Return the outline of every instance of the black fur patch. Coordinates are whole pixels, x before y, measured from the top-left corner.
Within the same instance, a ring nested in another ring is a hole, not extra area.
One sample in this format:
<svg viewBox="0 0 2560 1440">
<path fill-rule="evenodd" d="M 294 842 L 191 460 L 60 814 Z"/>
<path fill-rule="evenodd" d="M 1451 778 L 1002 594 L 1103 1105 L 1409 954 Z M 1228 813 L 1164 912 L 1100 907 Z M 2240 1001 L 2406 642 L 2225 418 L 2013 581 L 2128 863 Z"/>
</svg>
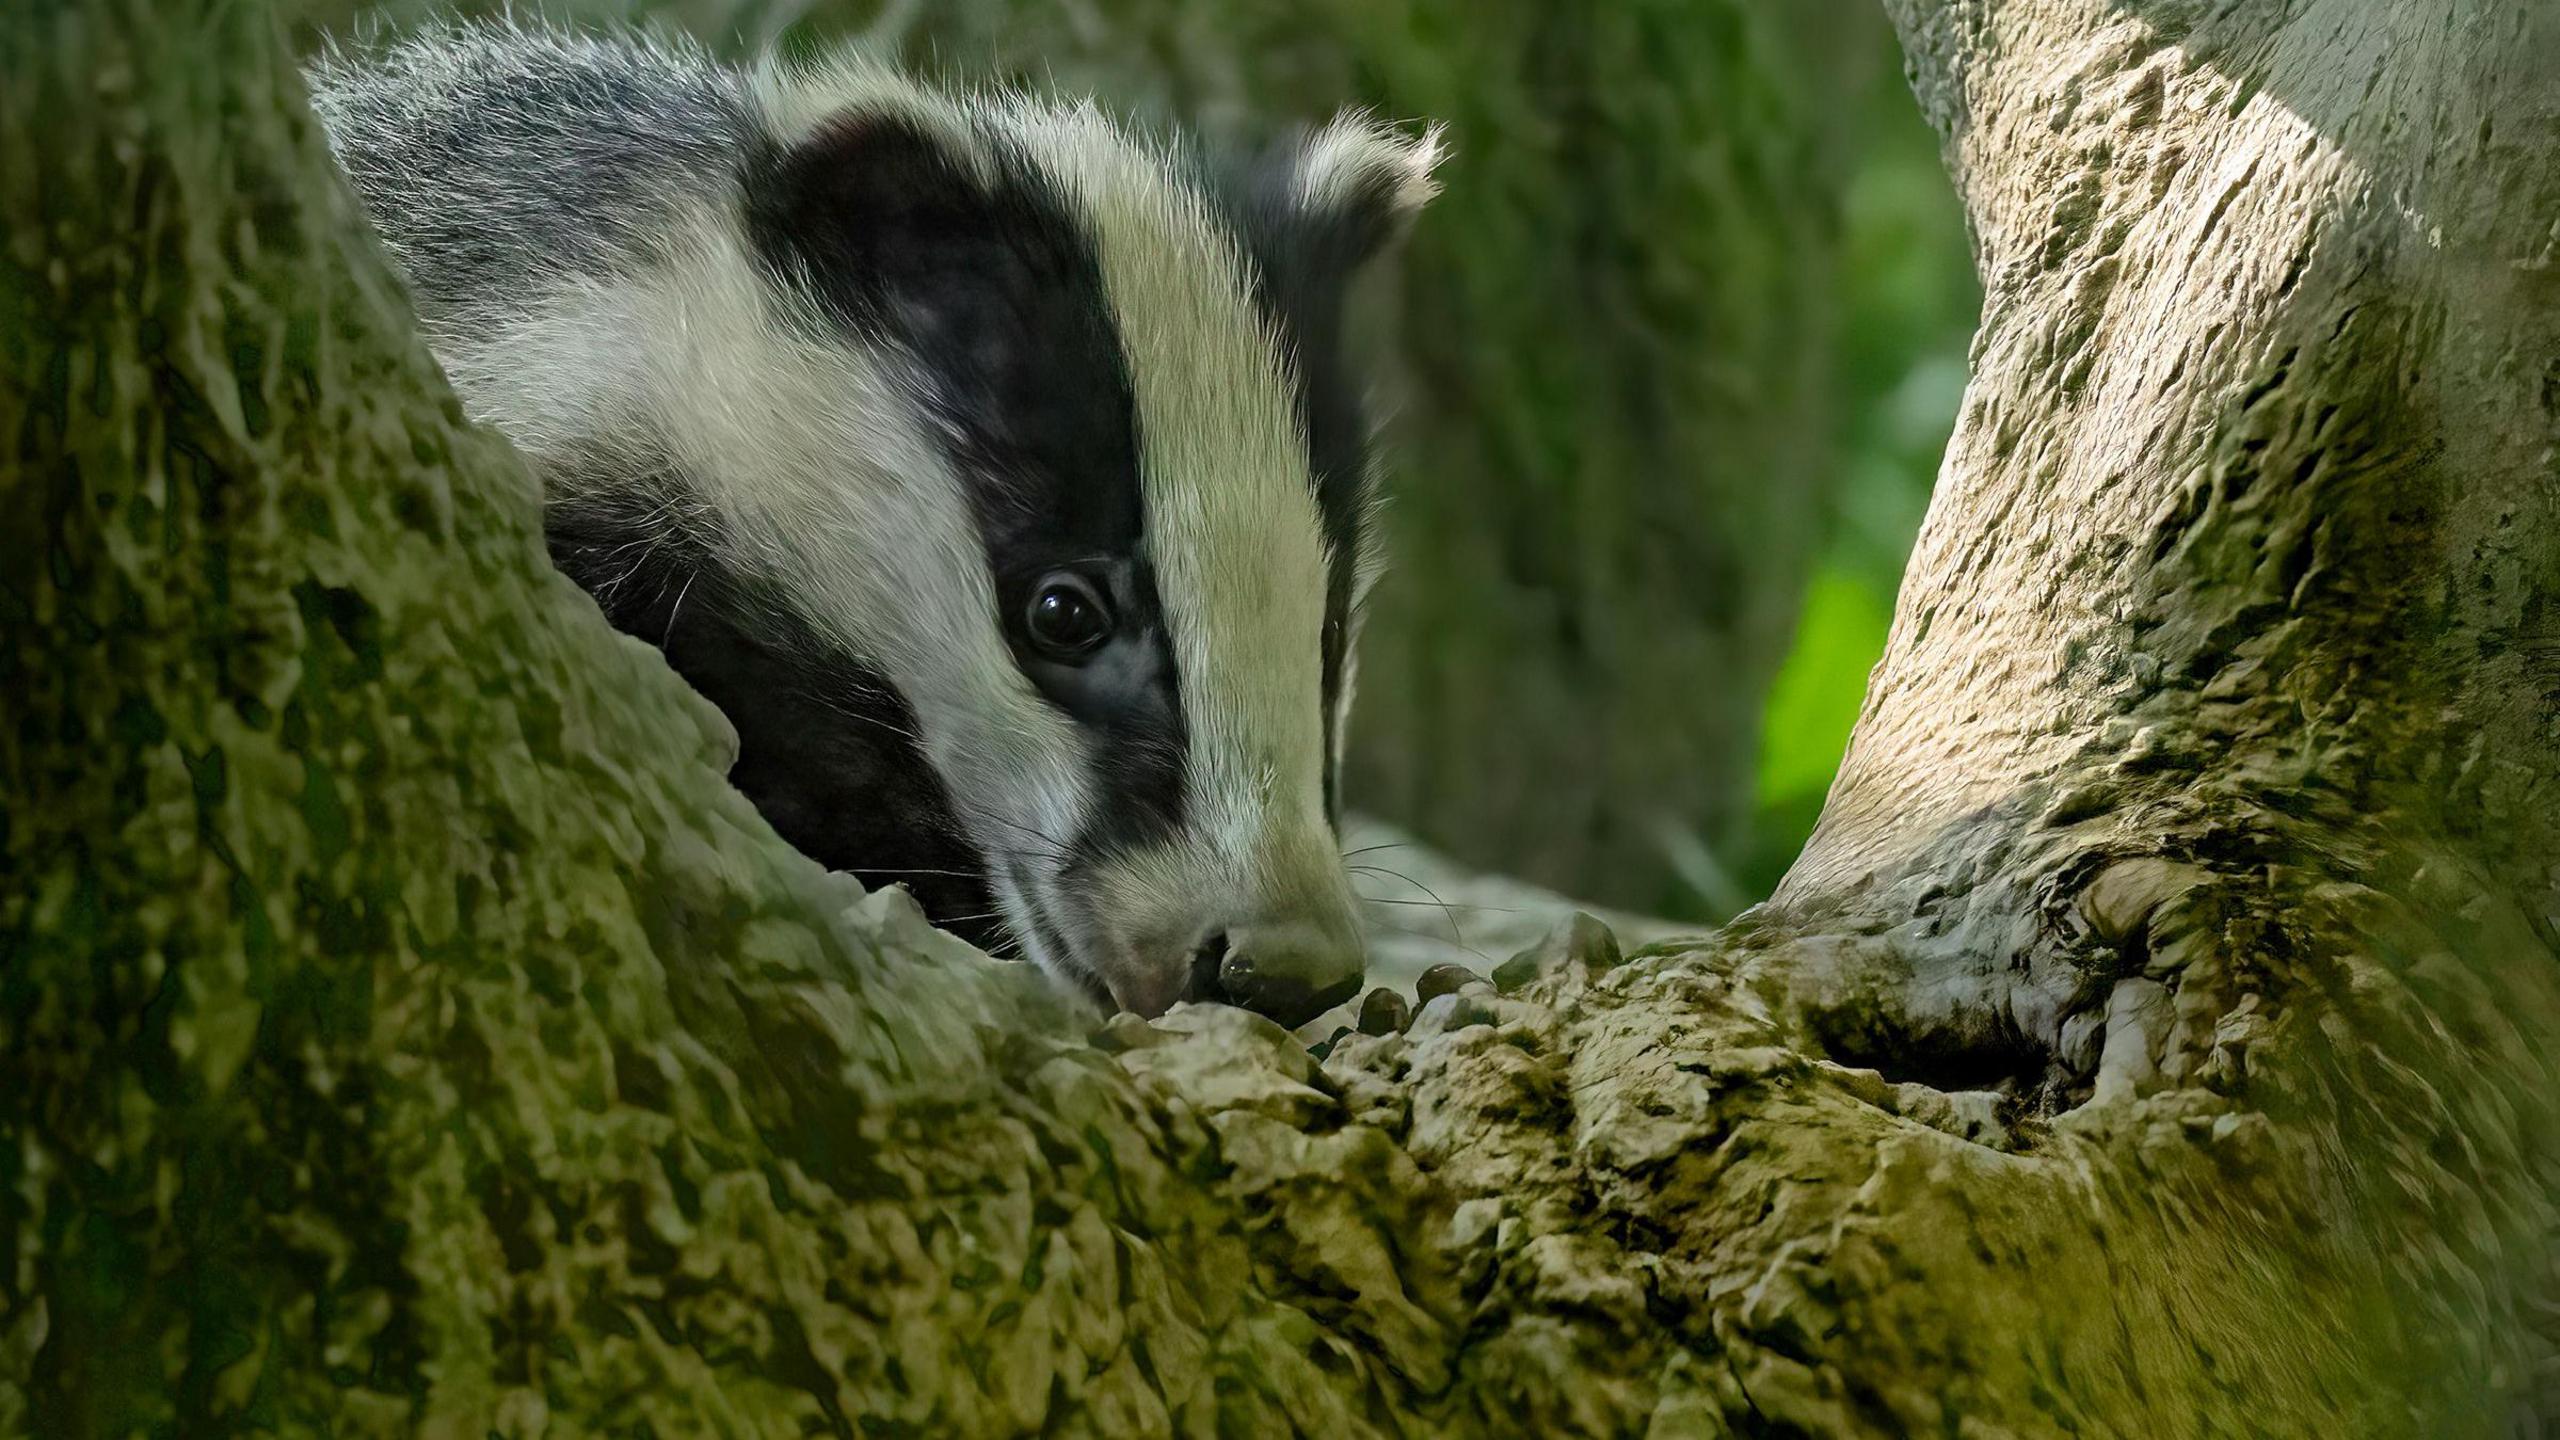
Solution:
<svg viewBox="0 0 2560 1440">
<path fill-rule="evenodd" d="M 782 278 L 809 286 L 836 324 L 865 340 L 899 343 L 927 376 L 955 467 L 966 477 L 1005 631 L 1025 674 L 1068 715 L 1099 732 L 1105 797 L 1084 835 L 1020 837 L 1025 847 L 1094 855 L 1167 836 L 1183 822 L 1186 736 L 1174 663 L 1145 542 L 1135 399 L 1090 241 L 1029 161 L 998 148 L 994 176 L 983 179 L 908 119 L 854 112 L 831 121 L 805 142 L 757 167 L 748 182 L 749 231 L 761 257 Z M 1119 628 L 1104 649 L 1076 666 L 1044 662 L 1029 646 L 1022 619 L 1043 575 L 1065 568 L 1081 574 L 1111 600 Z"/>
<path fill-rule="evenodd" d="M 730 777 L 785 841 L 827 868 L 852 872 L 867 886 L 904 883 L 937 922 L 988 949 L 1005 939 L 980 860 L 915 737 L 915 719 L 893 687 L 810 628 L 767 586 L 741 576 L 722 562 L 708 536 L 669 535 L 644 500 L 625 510 L 554 507 L 545 527 L 554 564 L 596 598 L 615 627 L 659 647 L 675 670 L 725 714 L 739 733 L 740 749 Z"/>
</svg>

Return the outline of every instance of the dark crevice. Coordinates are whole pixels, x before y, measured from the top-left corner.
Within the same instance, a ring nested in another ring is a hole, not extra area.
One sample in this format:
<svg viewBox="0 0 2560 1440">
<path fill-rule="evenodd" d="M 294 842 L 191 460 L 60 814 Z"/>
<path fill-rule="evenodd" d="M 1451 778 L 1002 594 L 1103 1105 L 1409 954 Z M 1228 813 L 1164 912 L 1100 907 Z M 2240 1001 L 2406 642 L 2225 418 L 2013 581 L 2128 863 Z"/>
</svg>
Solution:
<svg viewBox="0 0 2560 1440">
<path fill-rule="evenodd" d="M 1973 1015 L 1938 1023 L 1915 1023 L 1865 1006 L 1836 1008 L 1809 1016 L 1813 1040 L 1827 1058 L 1845 1066 L 1873 1070 L 1891 1083 L 1918 1083 L 1943 1092 L 1994 1091 L 2013 1096 L 2029 1096 L 2040 1089 L 2058 1062 L 2046 1043 L 2021 1031 L 2004 1017 Z"/>
</svg>

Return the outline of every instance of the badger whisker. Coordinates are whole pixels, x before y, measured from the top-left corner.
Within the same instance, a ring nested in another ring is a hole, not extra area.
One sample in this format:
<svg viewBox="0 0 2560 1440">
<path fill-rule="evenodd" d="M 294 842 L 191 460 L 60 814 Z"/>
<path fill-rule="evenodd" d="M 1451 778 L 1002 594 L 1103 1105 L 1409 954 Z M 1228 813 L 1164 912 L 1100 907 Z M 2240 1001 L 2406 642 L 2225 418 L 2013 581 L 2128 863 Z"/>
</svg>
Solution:
<svg viewBox="0 0 2560 1440">
<path fill-rule="evenodd" d="M 1467 944 L 1454 910 L 1437 893 L 1410 876 L 1386 867 L 1371 865 L 1346 866 L 1348 871 L 1355 874 L 1379 874 L 1398 879 L 1420 891 L 1429 898 L 1428 903 L 1436 905 L 1448 921 L 1453 940 L 1463 947 Z"/>
<path fill-rule="evenodd" d="M 859 874 L 887 876 L 922 875 L 963 878 L 980 878 L 979 871 L 948 868 L 865 866 L 860 867 Z"/>
<path fill-rule="evenodd" d="M 1378 927 L 1389 933 L 1439 943 L 1443 940 L 1436 931 L 1389 925 Z M 1489 968 L 1498 963 L 1473 944 L 1460 940 L 1455 942 L 1458 947 L 1476 958 Z"/>
<path fill-rule="evenodd" d="M 1014 832 L 1023 840 L 1030 842 L 1027 847 L 1018 852 L 1023 858 L 1038 858 L 1064 864 L 1074 859 L 1070 847 L 1027 823 L 1003 815 L 981 814 L 979 820 Z"/>
<path fill-rule="evenodd" d="M 681 613 L 683 605 L 700 573 L 698 569 L 689 573 L 670 608 L 668 617 L 662 630 L 659 643 L 662 647 L 671 641 L 677 620 Z"/>
<path fill-rule="evenodd" d="M 1402 905 L 1449 910 L 1468 910 L 1492 914 L 1517 914 L 1525 912 L 1513 908 L 1481 906 L 1463 902 L 1445 902 L 1434 900 L 1414 900 L 1360 895 L 1358 899 L 1367 904 Z"/>
<path fill-rule="evenodd" d="M 1398 880 L 1426 894 L 1434 894 L 1429 888 L 1409 875 L 1391 868 L 1374 864 L 1345 865 L 1346 871 L 1353 874 L 1366 874 L 1383 876 Z"/>
</svg>

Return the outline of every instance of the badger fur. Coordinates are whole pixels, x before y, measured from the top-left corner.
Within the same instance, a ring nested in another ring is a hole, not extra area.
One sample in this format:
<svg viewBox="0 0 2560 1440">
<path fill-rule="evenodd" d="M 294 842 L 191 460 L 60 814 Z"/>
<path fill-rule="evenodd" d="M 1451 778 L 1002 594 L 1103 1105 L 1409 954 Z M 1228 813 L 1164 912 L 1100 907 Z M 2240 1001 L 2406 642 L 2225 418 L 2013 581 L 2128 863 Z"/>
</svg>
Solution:
<svg viewBox="0 0 2560 1440">
<path fill-rule="evenodd" d="M 1150 1015 L 1185 997 L 1246 1003 L 1294 1026 L 1358 987 L 1360 949 L 1338 840 L 1338 765 L 1366 547 L 1367 433 L 1340 355 L 1345 284 L 1428 196 L 1436 146 L 1353 114 L 1232 169 L 1133 138 L 1088 105 L 941 92 L 861 60 L 735 71 L 680 43 L 465 26 L 313 66 L 314 105 L 470 415 L 505 432 L 543 478 L 551 553 L 619 627 L 653 644 L 737 726 L 735 782 L 786 839 L 827 866 L 910 887 L 939 921 L 995 948 L 1013 947 L 1097 1002 Z"/>
</svg>

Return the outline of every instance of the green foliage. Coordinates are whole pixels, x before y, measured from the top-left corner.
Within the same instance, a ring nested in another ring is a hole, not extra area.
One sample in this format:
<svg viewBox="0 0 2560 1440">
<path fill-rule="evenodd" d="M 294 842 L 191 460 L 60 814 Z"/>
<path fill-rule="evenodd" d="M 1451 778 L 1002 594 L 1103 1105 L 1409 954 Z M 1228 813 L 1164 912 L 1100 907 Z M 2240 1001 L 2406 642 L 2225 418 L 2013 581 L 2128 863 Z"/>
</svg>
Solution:
<svg viewBox="0 0 2560 1440">
<path fill-rule="evenodd" d="M 1838 482 L 1831 495 L 1822 560 L 1808 586 L 1793 642 L 1762 709 L 1754 821 L 1736 886 L 1755 899 L 1773 887 L 1809 834 L 1860 708 L 1870 670 L 1883 651 L 1903 568 L 1961 399 L 1978 300 L 1960 209 L 1932 133 L 1898 81 L 1874 90 L 1856 122 L 1857 166 L 1845 189 L 1841 262 L 1844 314 L 1837 376 L 1842 432 Z"/>
<path fill-rule="evenodd" d="M 1822 570 L 1809 588 L 1792 651 L 1773 684 L 1766 704 L 1756 789 L 1764 808 L 1794 813 L 1820 804 L 1858 714 L 1864 677 L 1880 651 L 1891 613 L 1862 575 L 1835 564 Z"/>
</svg>

